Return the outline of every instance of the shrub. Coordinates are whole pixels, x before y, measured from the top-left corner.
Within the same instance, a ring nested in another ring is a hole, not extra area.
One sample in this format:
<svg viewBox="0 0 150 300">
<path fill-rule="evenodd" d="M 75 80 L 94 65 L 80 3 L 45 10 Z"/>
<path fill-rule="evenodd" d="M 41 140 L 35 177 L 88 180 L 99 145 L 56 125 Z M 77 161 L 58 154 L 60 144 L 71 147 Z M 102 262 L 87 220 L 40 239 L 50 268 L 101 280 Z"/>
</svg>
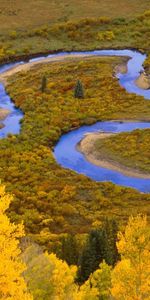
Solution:
<svg viewBox="0 0 150 300">
<path fill-rule="evenodd" d="M 97 40 L 103 41 L 104 40 L 111 40 L 115 38 L 115 36 L 113 32 L 114 31 L 102 31 L 98 33 L 97 36 Z"/>
<path fill-rule="evenodd" d="M 16 39 L 17 37 L 17 32 L 16 31 L 12 31 L 12 33 L 11 31 L 9 35 L 11 39 Z"/>
</svg>

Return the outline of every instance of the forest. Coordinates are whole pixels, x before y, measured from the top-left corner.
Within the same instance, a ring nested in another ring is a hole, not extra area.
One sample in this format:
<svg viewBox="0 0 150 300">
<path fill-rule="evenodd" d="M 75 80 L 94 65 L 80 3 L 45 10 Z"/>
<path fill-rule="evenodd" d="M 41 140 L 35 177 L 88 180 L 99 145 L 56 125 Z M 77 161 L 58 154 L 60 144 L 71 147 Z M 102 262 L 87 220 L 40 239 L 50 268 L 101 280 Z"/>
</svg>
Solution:
<svg viewBox="0 0 150 300">
<path fill-rule="evenodd" d="M 66 300 L 70 299 L 75 300 L 100 300 L 106 300 L 111 299 L 122 300 L 123 298 L 127 300 L 136 299 L 149 299 L 150 291 L 148 283 L 150 278 L 149 272 L 150 262 L 150 233 L 147 221 L 146 216 L 139 215 L 135 217 L 130 217 L 124 232 L 118 232 L 114 222 L 98 230 L 91 233 L 86 246 L 83 252 L 80 266 L 68 265 L 65 261 L 58 259 L 54 253 L 49 254 L 45 252 L 36 244 L 29 242 L 29 240 L 23 240 L 24 233 L 24 229 L 22 225 L 13 225 L 5 214 L 12 200 L 12 196 L 5 193 L 5 187 L 0 185 L 0 221 L 1 225 L 0 230 L 0 252 L 1 266 L 0 271 L 2 275 L 0 289 L 1 299 L 7 299 L 11 298 L 17 300 L 21 299 L 26 300 L 40 299 L 47 300 Z M 107 246 L 101 241 L 105 236 L 105 243 L 107 238 Z M 103 260 L 104 257 L 108 260 L 109 264 Z M 19 239 L 22 237 L 21 245 L 19 245 Z M 116 247 L 115 241 L 114 237 L 117 237 Z M 115 262 L 116 258 L 120 259 Z M 90 276 L 88 275 L 93 271 Z"/>
</svg>

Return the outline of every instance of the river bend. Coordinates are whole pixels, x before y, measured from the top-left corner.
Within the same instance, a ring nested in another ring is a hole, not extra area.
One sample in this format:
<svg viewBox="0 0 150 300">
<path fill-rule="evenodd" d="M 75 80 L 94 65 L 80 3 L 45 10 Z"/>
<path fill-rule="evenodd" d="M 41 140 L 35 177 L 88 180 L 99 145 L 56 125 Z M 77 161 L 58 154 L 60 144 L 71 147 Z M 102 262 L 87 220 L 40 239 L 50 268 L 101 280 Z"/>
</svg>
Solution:
<svg viewBox="0 0 150 300">
<path fill-rule="evenodd" d="M 135 178 L 124 175 L 120 172 L 96 166 L 86 160 L 83 154 L 77 151 L 76 146 L 78 142 L 82 139 L 87 132 L 94 132 L 98 131 L 111 132 L 128 132 L 137 129 L 143 129 L 150 128 L 150 122 L 131 122 L 107 121 L 105 122 L 97 122 L 96 124 L 89 126 L 83 126 L 62 136 L 54 149 L 54 154 L 57 161 L 62 167 L 71 169 L 78 173 L 81 173 L 91 178 L 96 181 L 109 181 L 124 186 L 135 188 L 142 192 L 150 192 L 150 179 Z M 130 58 L 127 64 L 128 70 L 126 74 L 118 74 L 116 75 L 119 80 L 121 86 L 122 86 L 130 93 L 134 93 L 138 95 L 144 96 L 145 99 L 150 100 L 150 90 L 143 90 L 136 86 L 135 81 L 138 77 L 141 71 L 143 71 L 143 63 L 146 59 L 146 55 L 136 51 L 128 50 L 96 50 L 98 51 L 82 52 L 76 52 L 66 53 L 64 52 L 31 59 L 26 63 L 21 61 L 16 63 L 6 64 L 0 67 L 0 74 L 5 75 L 10 69 L 14 69 L 21 65 L 28 65 L 39 62 L 54 61 L 59 58 L 60 60 L 69 56 L 73 57 L 82 56 L 82 58 L 88 56 L 126 56 Z M 0 138 L 5 138 L 9 133 L 14 134 L 19 134 L 20 130 L 20 121 L 23 117 L 23 113 L 15 107 L 9 96 L 6 92 L 3 84 L 1 82 L 0 87 L 0 107 L 11 110 L 11 114 L 2 122 L 6 126 L 0 130 Z"/>
</svg>

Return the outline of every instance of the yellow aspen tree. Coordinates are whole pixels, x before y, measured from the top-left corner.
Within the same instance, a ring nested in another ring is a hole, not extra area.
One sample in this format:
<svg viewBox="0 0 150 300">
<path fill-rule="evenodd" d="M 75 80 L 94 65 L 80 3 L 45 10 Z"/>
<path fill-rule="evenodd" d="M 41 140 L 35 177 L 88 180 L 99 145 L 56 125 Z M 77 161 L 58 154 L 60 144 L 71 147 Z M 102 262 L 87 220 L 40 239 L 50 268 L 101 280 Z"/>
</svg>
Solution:
<svg viewBox="0 0 150 300">
<path fill-rule="evenodd" d="M 50 284 L 53 288 L 53 292 L 50 298 L 50 299 L 55 300 L 67 300 L 72 299 L 74 300 L 73 295 L 77 288 L 77 287 L 74 282 L 75 280 L 77 269 L 77 267 L 75 266 L 68 266 L 68 264 L 64 261 L 61 260 L 57 258 L 55 254 L 54 255 L 53 253 L 49 255 L 47 254 L 44 255 L 48 255 L 49 260 L 51 267 L 51 274 L 49 280 Z"/>
<path fill-rule="evenodd" d="M 35 244 L 29 246 L 23 254 L 23 258 L 26 262 L 28 267 L 27 271 L 25 273 L 25 277 L 30 289 L 32 292 L 34 299 L 39 300 L 98 300 L 97 295 L 98 295 L 98 291 L 95 287 L 91 289 L 90 282 L 87 281 L 81 288 L 75 283 L 76 273 L 77 269 L 76 266 L 68 266 L 67 262 L 58 259 L 54 253 L 49 254 L 41 252 L 39 246 Z"/>
<path fill-rule="evenodd" d="M 19 238 L 24 235 L 23 225 L 16 225 L 10 222 L 9 218 L 7 217 L 5 213 L 9 206 L 12 199 L 10 195 L 5 193 L 5 187 L 2 185 L 0 185 L 0 300 L 32 300 L 32 296 L 27 292 L 27 288 L 24 280 L 22 274 L 25 269 L 25 265 L 21 262 L 20 257 Z"/>
<path fill-rule="evenodd" d="M 87 282 L 85 282 L 79 289 L 74 292 L 73 297 L 71 300 L 99 300 L 99 296 L 98 289 L 94 287 L 90 287 L 89 282 L 88 280 Z"/>
<path fill-rule="evenodd" d="M 55 254 L 51 253 L 53 254 L 48 255 L 51 266 L 50 284 L 52 287 L 53 292 L 49 299 L 56 300 L 98 300 L 97 296 L 99 291 L 95 288 L 91 288 L 89 282 L 87 281 L 80 289 L 79 287 L 75 282 L 76 275 L 77 271 L 77 267 L 75 266 L 69 266 L 66 262 L 61 260 L 57 258 Z"/>
<path fill-rule="evenodd" d="M 98 300 L 100 299 L 105 300 L 110 299 L 111 279 L 111 267 L 106 264 L 104 260 L 99 266 L 99 270 L 98 268 L 94 273 L 90 275 L 89 279 L 80 287 L 76 297 L 74 297 L 74 300 Z"/>
<path fill-rule="evenodd" d="M 147 217 L 139 215 L 136 217 L 130 217 L 124 233 L 119 233 L 118 236 L 119 240 L 117 244 L 118 250 L 121 255 L 121 261 L 117 263 L 112 273 L 112 294 L 115 300 L 150 300 L 150 228 L 147 223 Z"/>
</svg>

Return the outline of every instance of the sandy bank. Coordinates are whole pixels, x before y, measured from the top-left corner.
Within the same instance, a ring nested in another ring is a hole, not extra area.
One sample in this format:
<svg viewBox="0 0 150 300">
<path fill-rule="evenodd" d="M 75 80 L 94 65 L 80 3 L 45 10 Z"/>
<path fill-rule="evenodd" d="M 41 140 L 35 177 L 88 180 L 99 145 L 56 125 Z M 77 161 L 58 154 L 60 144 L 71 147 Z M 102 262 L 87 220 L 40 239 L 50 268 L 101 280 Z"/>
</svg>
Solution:
<svg viewBox="0 0 150 300">
<path fill-rule="evenodd" d="M 150 89 L 150 77 L 148 76 L 143 72 L 137 79 L 138 80 L 135 80 L 136 85 L 140 88 L 143 89 L 148 90 L 146 89 Z"/>
<path fill-rule="evenodd" d="M 104 157 L 98 158 L 97 159 L 97 154 L 96 150 L 93 149 L 93 145 L 97 140 L 101 139 L 105 139 L 115 134 L 113 133 L 107 133 L 101 132 L 103 133 L 97 132 L 99 133 L 92 133 L 86 134 L 84 138 L 80 141 L 77 146 L 77 150 L 81 152 L 86 158 L 91 163 L 101 167 L 117 171 L 127 176 L 131 176 L 137 178 L 149 179 L 150 177 L 150 175 L 146 174 L 143 173 L 135 169 L 132 169 L 122 165 L 121 164 L 109 159 L 108 160 L 103 158 Z"/>
<path fill-rule="evenodd" d="M 16 74 L 20 72 L 27 72 L 32 68 L 35 66 L 42 64 L 45 64 L 51 62 L 56 62 L 63 61 L 76 58 L 85 58 L 83 57 L 89 58 L 96 57 L 91 55 L 82 53 L 83 54 L 77 54 L 71 55 L 73 54 L 67 54 L 63 56 L 59 56 L 46 58 L 42 59 L 39 61 L 34 61 L 21 64 L 17 66 L 17 65 L 13 67 L 9 70 L 4 72 L 5 73 L 0 74 L 0 80 L 5 86 L 7 83 L 7 79 L 11 76 Z M 147 89 L 150 88 L 150 78 L 149 78 L 144 74 L 146 73 L 142 73 L 139 77 L 135 82 L 137 86 L 143 89 Z M 125 61 L 114 68 L 114 74 L 120 73 L 124 74 L 127 73 L 128 69 L 127 67 L 127 63 L 129 59 L 128 57 L 124 57 Z"/>
<path fill-rule="evenodd" d="M 0 108 L 0 121 L 4 120 L 10 113 L 10 111 L 6 109 Z M 5 127 L 3 123 L 0 123 L 0 128 L 1 130 L 4 126 Z"/>
<path fill-rule="evenodd" d="M 90 58 L 95 57 L 88 54 L 81 53 L 79 54 L 67 54 L 63 56 L 50 57 L 42 59 L 39 61 L 34 61 L 21 64 L 17 66 L 17 65 L 13 67 L 9 70 L 4 72 L 5 73 L 0 74 L 0 80 L 5 86 L 7 83 L 7 79 L 11 76 L 16 74 L 20 72 L 26 72 L 28 71 L 35 66 L 42 64 L 45 64 L 51 62 L 56 62 L 63 61 L 76 58 L 81 58 L 88 57 Z M 150 87 L 150 78 L 143 73 L 135 80 L 136 85 L 141 88 L 144 89 L 149 89 Z M 114 72 L 115 74 L 120 73 L 124 74 L 128 72 L 127 64 L 129 57 L 124 56 L 125 62 L 122 63 L 118 65 L 114 68 Z"/>
<path fill-rule="evenodd" d="M 7 84 L 7 79 L 11 76 L 16 74 L 17 73 L 22 72 L 26 72 L 28 71 L 35 66 L 48 63 L 51 62 L 57 62 L 66 60 L 66 61 L 70 59 L 84 57 L 93 57 L 86 54 L 77 54 L 73 55 L 65 54 L 67 55 L 54 57 L 44 58 L 43 60 L 30 62 L 24 63 L 17 66 L 12 67 L 10 70 L 3 72 L 5 73 L 0 74 L 0 81 L 4 83 L 5 84 Z"/>
<path fill-rule="evenodd" d="M 34 61 L 21 64 L 17 66 L 17 65 L 13 67 L 9 70 L 4 72 L 5 73 L 0 74 L 0 80 L 5 86 L 7 83 L 7 79 L 11 76 L 16 74 L 20 72 L 26 72 L 28 71 L 35 66 L 48 63 L 51 62 L 59 62 L 59 61 L 63 62 L 71 59 L 82 58 L 86 57 L 87 58 L 93 58 L 96 56 L 87 54 L 81 53 L 79 54 L 67 54 L 63 56 L 59 56 L 46 58 L 42 59 L 39 61 Z M 124 57 L 124 61 L 125 60 L 123 63 L 116 66 L 114 72 L 117 73 L 126 73 L 127 71 L 127 63 L 129 59 L 128 57 Z M 120 57 L 123 59 L 123 58 L 121 55 Z M 113 54 L 112 57 L 114 57 Z M 110 57 L 112 56 L 107 56 Z M 107 57 L 106 55 L 105 57 Z"/>
<path fill-rule="evenodd" d="M 5 109 L 1 108 L 0 109 L 0 121 L 3 120 L 10 114 L 10 110 Z"/>
</svg>

